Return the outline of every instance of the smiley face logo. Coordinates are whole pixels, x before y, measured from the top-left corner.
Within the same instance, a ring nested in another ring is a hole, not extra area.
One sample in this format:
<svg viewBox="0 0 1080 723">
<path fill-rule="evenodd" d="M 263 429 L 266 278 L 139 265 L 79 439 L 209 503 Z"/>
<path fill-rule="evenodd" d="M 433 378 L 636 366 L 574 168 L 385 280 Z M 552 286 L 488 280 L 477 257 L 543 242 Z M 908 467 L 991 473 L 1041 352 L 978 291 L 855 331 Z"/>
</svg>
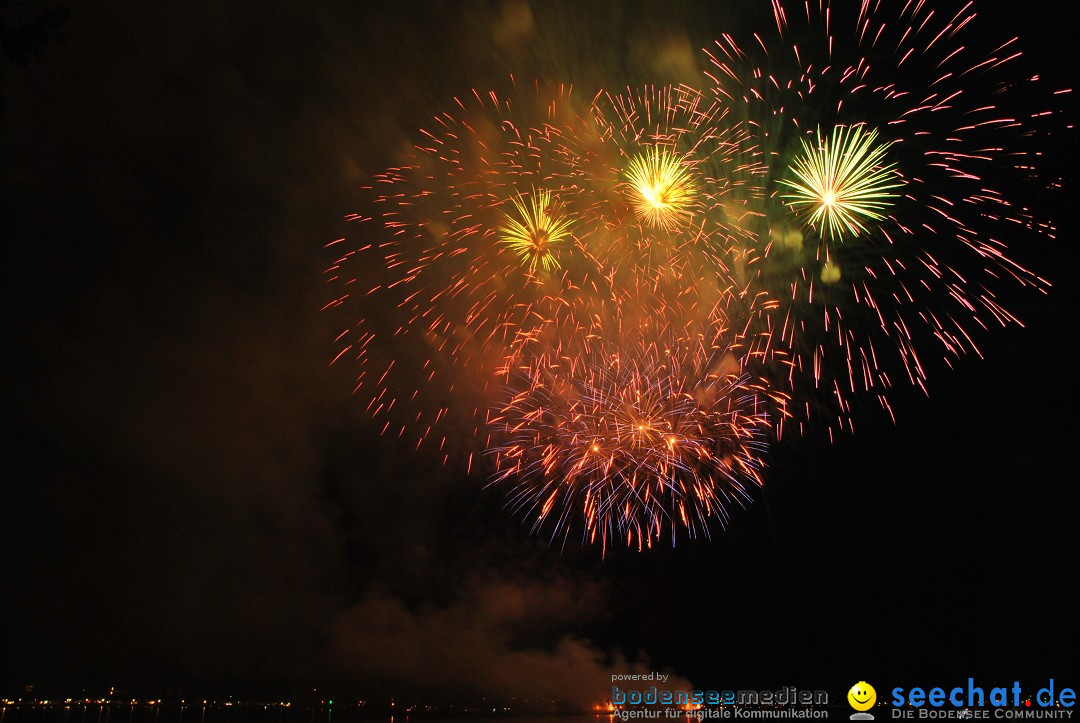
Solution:
<svg viewBox="0 0 1080 723">
<path fill-rule="evenodd" d="M 860 681 L 849 690 L 847 697 L 849 703 L 854 710 L 862 712 L 868 710 L 873 707 L 876 701 L 876 691 L 872 686 L 864 681 Z"/>
</svg>

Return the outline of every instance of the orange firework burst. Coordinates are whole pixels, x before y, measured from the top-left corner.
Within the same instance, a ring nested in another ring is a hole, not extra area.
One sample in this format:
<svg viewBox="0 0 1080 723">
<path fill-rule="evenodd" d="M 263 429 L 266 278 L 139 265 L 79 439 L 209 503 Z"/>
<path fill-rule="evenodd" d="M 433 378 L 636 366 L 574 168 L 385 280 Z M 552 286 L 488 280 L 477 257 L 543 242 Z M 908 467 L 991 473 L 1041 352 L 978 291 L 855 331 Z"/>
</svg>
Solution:
<svg viewBox="0 0 1080 723">
<path fill-rule="evenodd" d="M 478 438 L 494 375 L 521 336 L 528 337 L 533 327 L 590 302 L 600 291 L 588 252 L 580 246 L 564 210 L 580 193 L 576 165 L 581 154 L 574 146 L 581 132 L 563 121 L 576 117 L 562 109 L 573 102 L 568 93 L 557 92 L 553 98 L 523 91 L 507 99 L 478 93 L 458 103 L 457 115 L 439 114 L 408 162 L 375 178 L 376 214 L 357 218 L 378 241 L 345 252 L 328 268 L 328 276 L 341 292 L 328 306 L 359 315 L 340 333 L 338 360 L 353 360 L 359 365 L 356 392 L 366 397 L 366 408 L 387 433 L 424 440 L 433 437 L 442 450 L 450 445 L 449 432 L 471 447 Z"/>
<path fill-rule="evenodd" d="M 692 537 L 709 535 L 710 521 L 725 525 L 729 506 L 749 503 L 752 488 L 763 484 L 764 454 L 772 429 L 769 411 L 783 398 L 770 394 L 767 382 L 746 374 L 737 355 L 738 342 L 716 340 L 666 338 L 642 329 L 616 340 L 610 335 L 585 335 L 574 353 L 546 354 L 508 370 L 508 399 L 492 418 L 498 482 L 511 485 L 511 507 L 532 521 L 533 529 L 566 539 L 577 530 L 587 542 L 622 542 L 640 549 L 668 535 L 673 543 L 680 528 Z"/>
</svg>

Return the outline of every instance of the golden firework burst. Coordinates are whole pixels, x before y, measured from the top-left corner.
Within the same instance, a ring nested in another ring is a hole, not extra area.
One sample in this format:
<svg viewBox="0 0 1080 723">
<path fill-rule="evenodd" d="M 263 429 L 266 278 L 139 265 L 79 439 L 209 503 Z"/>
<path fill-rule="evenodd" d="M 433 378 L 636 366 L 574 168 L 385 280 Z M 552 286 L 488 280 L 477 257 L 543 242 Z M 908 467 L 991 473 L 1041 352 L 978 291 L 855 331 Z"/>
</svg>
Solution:
<svg viewBox="0 0 1080 723">
<path fill-rule="evenodd" d="M 545 190 L 533 191 L 530 195 L 511 198 L 515 213 L 507 214 L 505 225 L 499 228 L 500 240 L 517 254 L 528 271 L 533 274 L 538 268 L 549 271 L 560 266 L 554 252 L 569 241 L 572 221 L 561 214 L 551 193 Z"/>
<path fill-rule="evenodd" d="M 676 229 L 690 218 L 692 206 L 697 193 L 692 173 L 683 160 L 671 151 L 654 146 L 644 153 L 632 159 L 625 172 L 628 185 L 628 193 L 636 215 L 644 223 L 651 226 L 671 230 Z"/>
</svg>

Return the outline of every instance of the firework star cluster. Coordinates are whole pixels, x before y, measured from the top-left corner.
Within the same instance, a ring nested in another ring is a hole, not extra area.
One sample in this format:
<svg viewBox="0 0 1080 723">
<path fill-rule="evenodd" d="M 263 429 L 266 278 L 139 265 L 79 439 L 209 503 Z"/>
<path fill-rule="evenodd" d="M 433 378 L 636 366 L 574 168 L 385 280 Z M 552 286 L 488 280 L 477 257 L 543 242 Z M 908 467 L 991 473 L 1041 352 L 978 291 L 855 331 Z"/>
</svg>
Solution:
<svg viewBox="0 0 1080 723">
<path fill-rule="evenodd" d="M 580 92 L 568 85 L 517 82 L 510 93 L 480 92 L 455 99 L 419 133 L 413 154 L 375 178 L 357 222 L 360 243 L 336 240 L 327 277 L 335 293 L 327 308 L 342 321 L 334 362 L 357 365 L 356 396 L 383 433 L 425 446 L 505 491 L 508 509 L 551 540 L 642 547 L 711 534 L 765 482 L 768 450 L 787 436 L 852 431 L 860 400 L 892 413 L 888 395 L 898 385 L 923 388 L 931 369 L 973 352 L 988 329 L 1018 323 L 998 297 L 1015 285 L 1045 292 L 1048 283 L 1010 258 L 1005 241 L 1055 230 L 1005 194 L 1000 179 L 1030 173 L 1047 109 L 1005 110 L 998 99 L 1021 86 L 1038 89 L 1038 79 L 1013 73 L 1020 54 L 1011 40 L 987 52 L 965 44 L 973 6 L 946 13 L 930 3 L 905 3 L 893 11 L 868 2 L 838 11 L 824 4 L 773 2 L 774 24 L 742 38 L 724 35 L 705 51 L 707 70 L 699 86 L 652 86 Z"/>
</svg>

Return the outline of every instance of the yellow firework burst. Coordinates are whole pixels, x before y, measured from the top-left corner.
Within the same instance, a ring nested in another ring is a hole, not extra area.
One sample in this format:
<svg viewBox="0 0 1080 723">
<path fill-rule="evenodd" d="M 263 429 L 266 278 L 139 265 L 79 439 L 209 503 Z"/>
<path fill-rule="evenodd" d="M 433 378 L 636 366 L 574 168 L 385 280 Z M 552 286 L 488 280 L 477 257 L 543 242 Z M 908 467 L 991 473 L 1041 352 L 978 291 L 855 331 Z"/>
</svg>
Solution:
<svg viewBox="0 0 1080 723">
<path fill-rule="evenodd" d="M 801 153 L 790 168 L 796 179 L 779 181 L 793 191 L 782 196 L 796 212 L 809 211 L 808 223 L 820 228 L 823 236 L 842 239 L 845 234 L 856 236 L 867 231 L 863 223 L 866 219 L 878 221 L 885 218 L 884 213 L 899 195 L 890 191 L 902 186 L 901 179 L 894 164 L 882 164 L 891 143 L 877 143 L 877 131 L 868 131 L 860 125 L 850 127 L 836 126 L 828 139 L 817 132 L 815 146 L 803 139 Z"/>
<path fill-rule="evenodd" d="M 674 153 L 654 146 L 648 151 L 634 158 L 628 166 L 625 173 L 629 187 L 628 193 L 637 216 L 641 221 L 652 226 L 672 230 L 689 219 L 696 192 L 693 176 L 686 164 Z"/>
<path fill-rule="evenodd" d="M 560 266 L 554 252 L 570 240 L 571 221 L 560 213 L 550 192 L 545 190 L 534 191 L 530 195 L 511 198 L 515 213 L 506 215 L 506 224 L 498 230 L 501 234 L 500 240 L 516 253 L 531 274 L 539 268 L 547 271 Z"/>
</svg>

